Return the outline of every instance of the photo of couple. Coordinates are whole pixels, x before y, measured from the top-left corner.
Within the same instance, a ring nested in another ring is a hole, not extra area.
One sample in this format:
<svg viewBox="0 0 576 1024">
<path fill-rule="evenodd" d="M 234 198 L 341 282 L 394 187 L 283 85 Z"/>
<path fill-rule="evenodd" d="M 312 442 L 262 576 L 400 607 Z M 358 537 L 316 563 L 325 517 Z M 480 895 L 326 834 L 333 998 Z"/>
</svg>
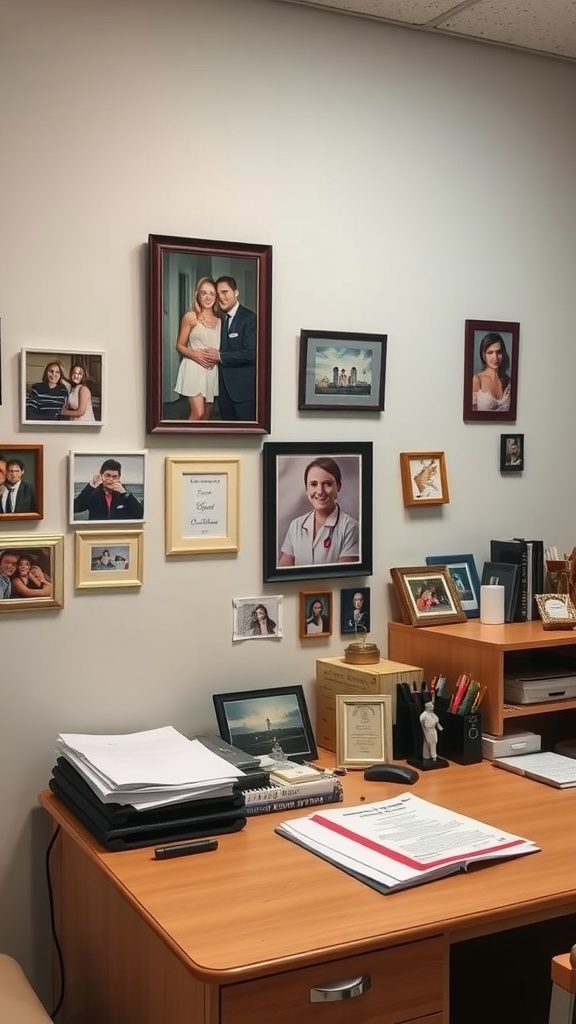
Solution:
<svg viewBox="0 0 576 1024">
<path fill-rule="evenodd" d="M 103 353 L 50 353 L 38 350 L 22 350 L 22 423 L 41 421 L 45 423 L 68 424 L 83 426 L 96 426 L 102 423 L 102 401 Z"/>
</svg>

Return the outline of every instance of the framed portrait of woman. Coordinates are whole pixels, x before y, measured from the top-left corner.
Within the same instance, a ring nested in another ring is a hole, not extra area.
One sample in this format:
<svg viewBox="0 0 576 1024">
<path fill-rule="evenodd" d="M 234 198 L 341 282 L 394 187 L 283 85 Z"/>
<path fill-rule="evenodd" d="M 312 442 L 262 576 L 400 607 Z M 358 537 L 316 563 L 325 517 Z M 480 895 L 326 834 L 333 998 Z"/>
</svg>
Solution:
<svg viewBox="0 0 576 1024">
<path fill-rule="evenodd" d="M 465 320 L 465 344 L 463 410 L 463 421 L 494 422 L 515 422 L 517 417 L 517 390 L 520 323 L 516 322 Z"/>
<path fill-rule="evenodd" d="M 148 235 L 149 290 L 148 378 L 147 393 L 147 428 L 149 433 L 177 433 L 232 434 L 268 433 L 270 429 L 272 246 L 263 244 L 218 241 L 159 235 Z"/>
<path fill-rule="evenodd" d="M 304 443 L 267 442 L 264 447 L 264 582 L 286 579 L 304 579 L 368 575 L 372 574 L 372 472 L 373 450 L 372 442 Z"/>
</svg>

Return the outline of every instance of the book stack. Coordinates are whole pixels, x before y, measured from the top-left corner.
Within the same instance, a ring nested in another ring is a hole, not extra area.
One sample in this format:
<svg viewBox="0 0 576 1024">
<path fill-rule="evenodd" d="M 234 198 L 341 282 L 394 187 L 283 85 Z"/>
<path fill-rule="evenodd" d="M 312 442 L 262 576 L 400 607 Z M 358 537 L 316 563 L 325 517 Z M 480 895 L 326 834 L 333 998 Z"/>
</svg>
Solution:
<svg viewBox="0 0 576 1024">
<path fill-rule="evenodd" d="M 540 618 L 534 595 L 543 593 L 544 579 L 544 546 L 542 540 L 526 540 L 522 538 L 514 538 L 507 540 L 491 540 L 490 545 L 491 562 L 511 564 L 518 566 L 516 586 L 511 617 L 511 621 L 526 621 Z"/>
<path fill-rule="evenodd" d="M 287 763 L 278 765 L 270 771 L 270 780 L 267 786 L 244 791 L 246 810 L 248 816 L 317 805 L 340 802 L 343 797 L 342 787 L 338 777 L 331 772 L 322 770 L 312 765 L 298 765 Z"/>
<path fill-rule="evenodd" d="M 243 793 L 235 791 L 235 782 L 242 772 L 195 740 L 189 740 L 170 726 L 163 728 L 125 735 L 60 734 L 57 741 L 58 756 L 49 785 L 52 791 L 108 850 L 114 851 L 237 831 L 247 823 Z"/>
</svg>

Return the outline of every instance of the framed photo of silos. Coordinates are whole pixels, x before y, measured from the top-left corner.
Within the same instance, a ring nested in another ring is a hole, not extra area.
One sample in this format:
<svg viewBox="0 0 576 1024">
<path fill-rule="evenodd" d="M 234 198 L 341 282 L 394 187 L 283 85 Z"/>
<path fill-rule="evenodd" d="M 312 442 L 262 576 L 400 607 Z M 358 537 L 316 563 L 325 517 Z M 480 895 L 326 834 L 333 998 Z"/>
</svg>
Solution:
<svg viewBox="0 0 576 1024">
<path fill-rule="evenodd" d="M 345 332 L 302 330 L 300 336 L 299 381 L 298 409 L 302 410 L 335 411 L 340 412 L 383 411 L 384 403 L 387 335 Z"/>
<path fill-rule="evenodd" d="M 270 431 L 272 249 L 271 245 L 186 238 L 151 234 L 148 239 L 149 285 L 149 310 L 147 404 L 147 428 L 149 433 L 260 434 Z"/>
<path fill-rule="evenodd" d="M 43 446 L 39 444 L 4 444 L 0 442 L 0 523 L 15 521 L 40 520 L 43 516 Z"/>
<path fill-rule="evenodd" d="M 72 525 L 83 523 L 99 524 L 108 527 L 116 523 L 142 523 L 145 517 L 146 451 L 119 452 L 113 449 L 96 452 L 70 452 L 69 505 L 69 520 Z"/>
<path fill-rule="evenodd" d="M 104 421 L 106 390 L 105 373 L 105 354 L 99 351 L 22 348 L 21 353 L 21 423 L 47 426 L 89 428 L 101 427 Z"/>
</svg>

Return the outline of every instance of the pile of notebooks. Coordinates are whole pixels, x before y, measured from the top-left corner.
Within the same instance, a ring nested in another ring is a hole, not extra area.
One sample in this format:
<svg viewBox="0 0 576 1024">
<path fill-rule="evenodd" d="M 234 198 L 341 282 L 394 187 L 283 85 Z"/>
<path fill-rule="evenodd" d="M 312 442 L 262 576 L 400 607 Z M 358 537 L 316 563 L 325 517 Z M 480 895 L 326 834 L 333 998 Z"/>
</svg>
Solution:
<svg viewBox="0 0 576 1024">
<path fill-rule="evenodd" d="M 170 726 L 122 736 L 60 735 L 57 742 L 57 759 L 49 784 L 52 791 L 76 816 L 107 850 L 116 851 L 239 831 L 246 823 L 245 798 L 236 783 L 242 772 L 197 740 L 189 740 Z"/>
</svg>

